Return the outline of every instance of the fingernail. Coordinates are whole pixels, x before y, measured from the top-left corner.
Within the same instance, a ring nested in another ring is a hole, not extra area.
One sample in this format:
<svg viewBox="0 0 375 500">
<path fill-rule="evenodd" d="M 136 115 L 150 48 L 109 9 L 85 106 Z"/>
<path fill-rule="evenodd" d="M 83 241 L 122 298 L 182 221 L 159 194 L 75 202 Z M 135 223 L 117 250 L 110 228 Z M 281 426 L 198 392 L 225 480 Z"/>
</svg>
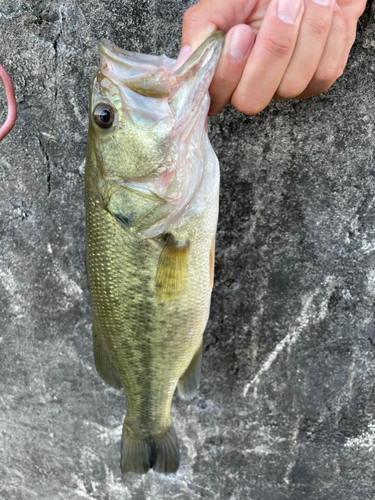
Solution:
<svg viewBox="0 0 375 500">
<path fill-rule="evenodd" d="M 335 11 L 339 11 L 339 8 L 336 2 L 335 3 L 333 7 L 334 12 Z"/>
<path fill-rule="evenodd" d="M 242 26 L 235 29 L 232 34 L 230 42 L 230 53 L 231 57 L 238 61 L 241 61 L 247 57 L 250 51 L 253 44 L 254 38 L 251 30 L 246 26 Z"/>
<path fill-rule="evenodd" d="M 180 51 L 179 55 L 176 61 L 173 69 L 175 70 L 182 66 L 190 56 L 192 54 L 192 50 L 190 46 L 189 45 L 185 45 L 187 46 L 182 47 Z"/>
<path fill-rule="evenodd" d="M 278 0 L 278 16 L 280 20 L 287 24 L 294 24 L 296 21 L 301 8 L 302 0 Z"/>
</svg>

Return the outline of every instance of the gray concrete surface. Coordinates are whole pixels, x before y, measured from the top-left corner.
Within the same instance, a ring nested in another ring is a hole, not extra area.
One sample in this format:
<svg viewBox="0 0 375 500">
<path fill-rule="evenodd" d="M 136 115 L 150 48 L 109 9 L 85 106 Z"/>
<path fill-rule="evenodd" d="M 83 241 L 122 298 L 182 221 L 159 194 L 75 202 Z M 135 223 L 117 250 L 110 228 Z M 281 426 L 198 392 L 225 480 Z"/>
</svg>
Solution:
<svg viewBox="0 0 375 500">
<path fill-rule="evenodd" d="M 370 5 L 361 20 L 357 39 L 344 75 L 327 93 L 306 101 L 274 102 L 257 117 L 246 117 L 230 107 L 209 123 L 210 135 L 221 164 L 222 177 L 220 221 L 218 226 L 216 275 L 211 315 L 204 342 L 203 380 L 198 398 L 188 404 L 175 399 L 172 412 L 181 444 L 182 462 L 177 476 L 165 477 L 151 472 L 147 476 L 121 475 L 119 467 L 121 426 L 125 411 L 124 395 L 106 386 L 95 372 L 91 343 L 91 313 L 84 268 L 84 199 L 83 176 L 87 127 L 88 87 L 98 63 L 96 41 L 103 35 L 126 49 L 177 56 L 182 15 L 191 2 L 180 0 L 113 1 L 85 0 L 1 0 L 0 5 L 0 60 L 14 78 L 19 109 L 17 125 L 0 146 L 0 500 L 124 500 L 212 499 L 239 500 L 372 500 L 375 495 L 375 342 L 374 319 L 375 287 L 375 168 L 374 161 L 375 91 L 375 4 Z M 4 92 L 0 88 L 0 122 L 5 118 Z"/>
</svg>

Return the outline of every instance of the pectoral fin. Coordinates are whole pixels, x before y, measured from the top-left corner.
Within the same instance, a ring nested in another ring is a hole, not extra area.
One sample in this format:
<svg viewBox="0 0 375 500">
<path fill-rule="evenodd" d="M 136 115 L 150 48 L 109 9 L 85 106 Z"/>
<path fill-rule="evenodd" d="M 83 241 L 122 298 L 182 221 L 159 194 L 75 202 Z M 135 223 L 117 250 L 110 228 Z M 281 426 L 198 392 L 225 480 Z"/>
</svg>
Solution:
<svg viewBox="0 0 375 500">
<path fill-rule="evenodd" d="M 165 302 L 170 301 L 179 296 L 186 287 L 188 281 L 189 241 L 182 244 L 177 241 L 170 235 L 168 235 L 162 252 L 159 261 L 156 276 L 156 292 L 159 302 Z"/>
<path fill-rule="evenodd" d="M 113 387 L 117 389 L 122 389 L 122 384 L 121 380 L 108 355 L 106 347 L 100 331 L 100 326 L 94 317 L 93 326 L 93 334 L 94 352 L 94 356 L 95 366 L 101 378 L 108 384 Z"/>
</svg>

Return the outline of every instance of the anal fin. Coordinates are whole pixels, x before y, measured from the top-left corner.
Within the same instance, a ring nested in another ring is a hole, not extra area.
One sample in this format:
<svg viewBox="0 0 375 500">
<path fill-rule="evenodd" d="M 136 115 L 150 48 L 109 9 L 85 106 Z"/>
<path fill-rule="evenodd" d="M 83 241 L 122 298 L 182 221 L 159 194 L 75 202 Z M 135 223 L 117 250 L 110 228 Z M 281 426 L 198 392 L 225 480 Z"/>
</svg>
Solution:
<svg viewBox="0 0 375 500">
<path fill-rule="evenodd" d="M 202 343 L 199 348 L 193 357 L 188 367 L 180 378 L 177 386 L 179 397 L 183 400 L 191 400 L 196 396 L 199 386 L 201 374 L 202 354 Z"/>
<path fill-rule="evenodd" d="M 94 355 L 95 366 L 98 373 L 103 380 L 108 384 L 114 388 L 118 389 L 122 389 L 122 383 L 120 377 L 117 372 L 110 359 L 100 330 L 100 326 L 94 317 L 93 326 L 93 333 Z"/>
</svg>

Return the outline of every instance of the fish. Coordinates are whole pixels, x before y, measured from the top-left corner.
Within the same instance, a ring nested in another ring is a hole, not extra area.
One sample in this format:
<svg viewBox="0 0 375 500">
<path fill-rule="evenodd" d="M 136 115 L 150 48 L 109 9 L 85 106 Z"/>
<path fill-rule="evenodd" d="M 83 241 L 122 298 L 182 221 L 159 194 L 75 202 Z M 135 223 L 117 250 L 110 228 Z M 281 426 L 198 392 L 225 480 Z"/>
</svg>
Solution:
<svg viewBox="0 0 375 500">
<path fill-rule="evenodd" d="M 125 390 L 126 412 L 122 434 L 120 465 L 122 472 L 147 473 L 150 469 L 163 474 L 176 473 L 180 459 L 177 435 L 170 416 L 172 398 L 176 389 L 182 400 L 190 400 L 196 395 L 200 379 L 203 333 L 208 321 L 214 270 L 215 237 L 218 215 L 219 179 L 219 164 L 207 134 L 207 118 L 210 102 L 208 90 L 223 46 L 224 33 L 216 30 L 178 70 L 174 68 L 175 60 L 163 55 L 157 56 L 124 51 L 106 39 L 99 40 L 100 66 L 90 86 L 90 113 L 85 176 L 86 220 L 86 265 L 93 312 L 93 345 L 95 366 L 102 379 L 112 387 Z"/>
</svg>

